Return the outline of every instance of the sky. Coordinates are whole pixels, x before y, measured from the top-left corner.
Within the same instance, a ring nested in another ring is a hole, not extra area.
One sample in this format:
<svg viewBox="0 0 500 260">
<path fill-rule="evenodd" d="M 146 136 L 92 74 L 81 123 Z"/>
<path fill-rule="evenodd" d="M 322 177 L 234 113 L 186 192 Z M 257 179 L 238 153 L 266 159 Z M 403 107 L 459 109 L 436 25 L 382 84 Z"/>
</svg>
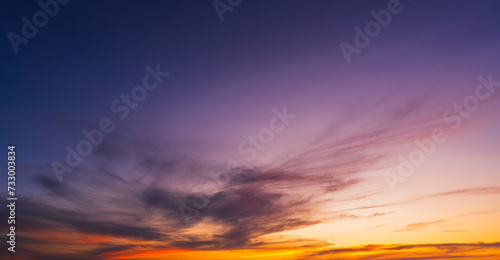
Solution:
<svg viewBox="0 0 500 260">
<path fill-rule="evenodd" d="M 0 158 L 3 166 L 15 164 L 15 178 L 10 179 L 6 168 L 0 179 L 0 195 L 5 206 L 0 207 L 0 229 L 3 234 L 16 233 L 0 237 L 0 258 L 37 260 L 188 259 L 289 259 L 298 260 L 321 259 L 499 259 L 500 251 L 500 31 L 499 1 L 432 1 L 418 0 L 344 1 L 226 0 L 204 1 L 119 1 L 9 0 L 1 2 L 0 27 L 4 37 L 0 44 L 0 139 L 5 153 Z M 8 187 L 15 188 L 15 194 L 8 194 Z M 15 201 L 15 210 L 6 206 Z"/>
</svg>

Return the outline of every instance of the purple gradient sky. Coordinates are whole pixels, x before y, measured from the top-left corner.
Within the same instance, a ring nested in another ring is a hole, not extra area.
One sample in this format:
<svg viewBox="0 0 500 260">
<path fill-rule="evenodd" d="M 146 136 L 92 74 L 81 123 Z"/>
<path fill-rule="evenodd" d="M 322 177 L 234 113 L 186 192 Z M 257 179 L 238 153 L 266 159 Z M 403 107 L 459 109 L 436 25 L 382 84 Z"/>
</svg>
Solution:
<svg viewBox="0 0 500 260">
<path fill-rule="evenodd" d="M 393 243 L 406 236 L 393 230 L 410 230 L 414 223 L 445 223 L 446 228 L 478 229 L 471 237 L 475 241 L 495 242 L 498 224 L 490 229 L 461 219 L 463 215 L 486 211 L 494 212 L 479 221 L 485 223 L 499 216 L 498 200 L 500 131 L 498 92 L 493 93 L 455 132 L 450 129 L 451 124 L 442 121 L 443 113 L 473 93 L 481 75 L 500 82 L 500 34 L 498 30 L 500 3 L 493 1 L 403 1 L 403 12 L 392 17 L 391 23 L 348 63 L 339 48 L 340 42 L 353 43 L 354 26 L 363 26 L 372 19 L 370 11 L 384 9 L 388 1 L 245 1 L 221 22 L 209 2 L 198 1 L 172 2 L 150 1 L 68 3 L 16 56 L 7 40 L 2 41 L 1 70 L 0 134 L 3 143 L 18 146 L 19 194 L 27 202 L 20 212 L 27 226 L 39 227 L 45 223 L 57 232 L 69 227 L 72 231 L 160 243 L 166 248 L 211 249 L 215 248 L 234 249 L 257 247 L 266 235 L 284 234 L 324 240 L 327 230 L 342 230 L 343 237 L 333 239 L 340 246 L 353 246 L 357 243 Z M 184 224 L 175 208 L 192 194 L 192 188 L 206 180 L 209 172 L 223 170 L 229 160 L 236 160 L 243 171 L 212 201 L 197 223 L 213 231 L 214 237 L 193 240 L 206 243 L 197 244 L 182 235 L 187 230 L 201 236 L 195 225 Z M 445 128 L 450 138 L 394 192 L 390 192 L 382 173 L 396 170 L 398 157 L 415 149 L 413 140 L 425 138 L 437 127 Z M 117 127 L 81 166 L 59 183 L 51 167 L 53 161 L 64 162 L 66 145 L 74 146 L 85 137 L 79 131 L 96 127 L 103 116 L 111 118 Z M 171 74 L 122 122 L 110 109 L 111 102 L 142 82 L 146 67 L 158 65 Z M 273 108 L 285 108 L 296 117 L 251 162 L 237 150 L 240 143 L 257 134 L 274 117 Z M 27 1 L 10 1 L 2 7 L 1 32 L 19 31 L 21 17 L 37 11 L 37 5 Z M 356 224 L 342 226 L 340 212 L 366 219 L 377 212 L 384 216 L 380 222 L 360 221 L 360 226 L 386 225 L 380 233 L 368 233 L 366 238 L 348 238 L 358 232 Z M 419 233 L 400 243 L 435 242 L 454 242 Z M 468 210 L 458 208 L 438 211 L 453 202 L 456 194 L 467 196 L 463 203 Z M 276 226 L 289 220 L 293 223 L 285 229 Z M 109 228 L 107 220 L 124 226 Z M 468 242 L 465 235 L 459 235 L 458 242 Z M 230 214 L 240 217 L 238 226 Z M 421 205 L 414 209 L 406 207 L 413 203 Z M 0 178 L 0 186 L 6 186 L 5 178 Z"/>
</svg>

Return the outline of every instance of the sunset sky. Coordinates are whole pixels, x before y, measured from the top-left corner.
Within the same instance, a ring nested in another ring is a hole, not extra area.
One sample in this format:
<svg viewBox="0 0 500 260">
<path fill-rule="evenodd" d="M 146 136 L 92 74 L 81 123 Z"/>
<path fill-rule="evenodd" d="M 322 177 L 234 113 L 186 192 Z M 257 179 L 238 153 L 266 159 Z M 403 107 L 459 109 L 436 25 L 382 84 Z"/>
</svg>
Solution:
<svg viewBox="0 0 500 260">
<path fill-rule="evenodd" d="M 58 260 L 167 259 L 256 259 L 260 260 L 359 259 L 471 259 L 500 260 L 500 1 L 430 1 L 421 0 L 345 1 L 230 0 L 202 1 L 57 1 L 2 1 L 0 23 L 4 40 L 0 41 L 0 140 L 5 149 L 0 161 L 7 166 L 7 145 L 16 146 L 16 252 L 8 251 L 7 236 L 0 236 L 0 259 Z M 9 208 L 0 206 L 0 234 L 9 233 Z M 0 177 L 0 195 L 7 206 L 7 171 Z M 37 28 L 33 17 L 49 7 L 46 24 Z M 27 38 L 26 20 L 38 29 L 36 35 Z M 13 44 L 14 34 L 27 40 Z"/>
</svg>

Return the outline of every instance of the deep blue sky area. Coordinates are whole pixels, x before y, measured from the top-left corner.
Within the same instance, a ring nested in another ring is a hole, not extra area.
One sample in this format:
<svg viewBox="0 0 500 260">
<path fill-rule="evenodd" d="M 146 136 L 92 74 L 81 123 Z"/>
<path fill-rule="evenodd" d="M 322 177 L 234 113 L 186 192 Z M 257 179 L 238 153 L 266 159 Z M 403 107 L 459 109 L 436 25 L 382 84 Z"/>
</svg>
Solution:
<svg viewBox="0 0 500 260">
<path fill-rule="evenodd" d="M 142 78 L 145 66 L 160 63 L 162 68 L 171 72 L 169 94 L 173 98 L 165 102 L 182 102 L 209 91 L 206 80 L 251 76 L 263 69 L 271 70 L 285 59 L 291 60 L 296 54 L 305 55 L 316 47 L 329 45 L 340 20 L 353 18 L 346 15 L 357 6 L 343 2 L 317 2 L 312 4 L 298 1 L 245 1 L 233 11 L 225 13 L 225 21 L 221 23 L 210 1 L 105 1 L 72 1 L 59 7 L 58 13 L 27 43 L 19 46 L 19 53 L 15 54 L 6 35 L 10 32 L 20 34 L 23 16 L 30 18 L 41 9 L 35 1 L 3 1 L 2 5 L 1 32 L 5 36 L 1 43 L 1 66 L 0 77 L 1 97 L 0 110 L 2 121 L 0 130 L 3 141 L 17 143 L 22 146 L 28 145 L 33 148 L 26 152 L 33 156 L 43 156 L 48 145 L 68 135 L 68 125 L 78 130 L 108 114 L 110 102 L 129 89 Z M 323 30 L 310 30 L 309 26 L 318 27 L 331 24 Z"/>
</svg>

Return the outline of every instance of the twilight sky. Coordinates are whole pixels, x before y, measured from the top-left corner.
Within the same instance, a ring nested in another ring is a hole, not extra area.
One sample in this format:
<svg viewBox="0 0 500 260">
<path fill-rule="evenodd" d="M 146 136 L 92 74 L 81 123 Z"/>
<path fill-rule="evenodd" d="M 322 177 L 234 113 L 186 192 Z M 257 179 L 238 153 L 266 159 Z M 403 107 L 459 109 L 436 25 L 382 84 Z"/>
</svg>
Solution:
<svg viewBox="0 0 500 260">
<path fill-rule="evenodd" d="M 500 254 L 500 30 L 500 1 L 426 1 L 422 0 L 344 1 L 227 0 L 205 1 L 19 1 L 9 0 L 1 2 L 0 25 L 5 40 L 0 41 L 0 137 L 5 153 L 0 159 L 7 166 L 7 145 L 16 145 L 16 253 L 8 251 L 7 236 L 0 237 L 0 259 L 97 259 L 295 259 L 497 259 Z M 5 205 L 0 209 L 0 230 L 7 235 L 9 210 Z M 7 172 L 0 177 L 0 194 L 7 205 Z"/>
</svg>

